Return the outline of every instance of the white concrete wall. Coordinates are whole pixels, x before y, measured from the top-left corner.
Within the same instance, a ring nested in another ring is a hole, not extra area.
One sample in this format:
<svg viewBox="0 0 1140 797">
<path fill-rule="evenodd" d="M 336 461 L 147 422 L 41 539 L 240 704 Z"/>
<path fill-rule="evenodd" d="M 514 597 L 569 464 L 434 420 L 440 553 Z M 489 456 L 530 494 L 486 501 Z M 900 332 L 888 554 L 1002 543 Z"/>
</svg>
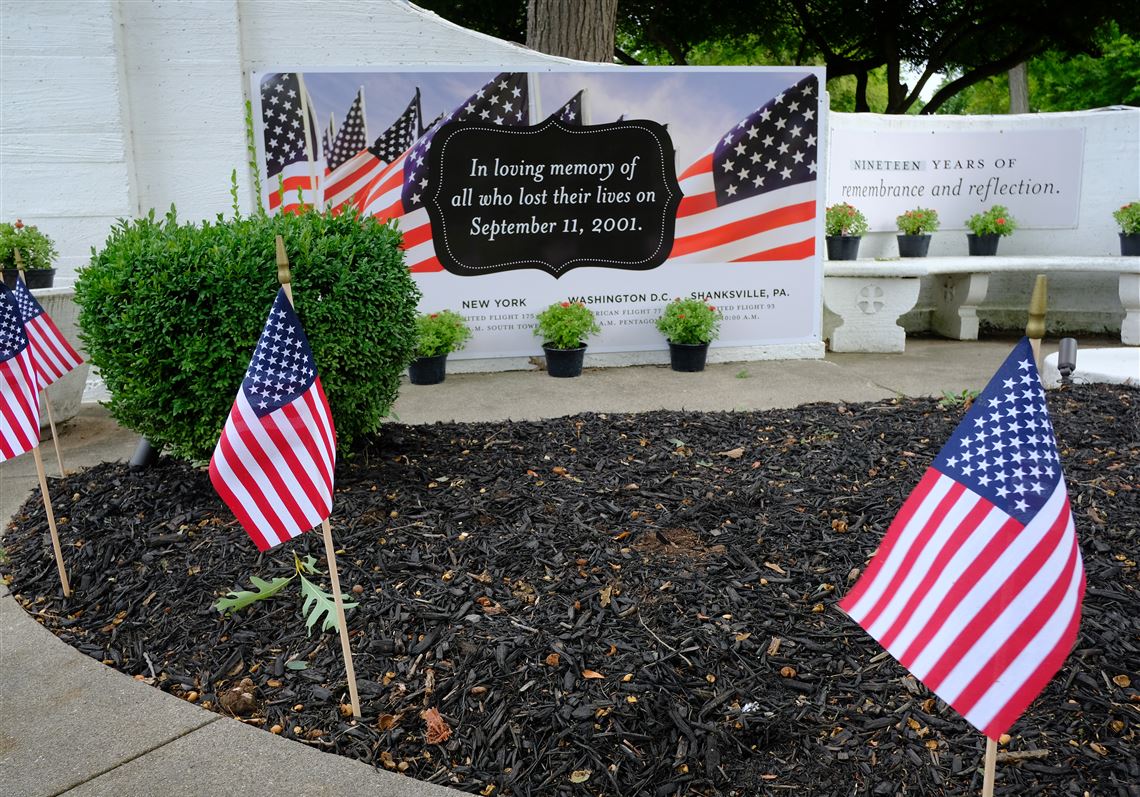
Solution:
<svg viewBox="0 0 1140 797">
<path fill-rule="evenodd" d="M 847 130 L 883 130 L 903 132 L 972 132 L 1002 129 L 1085 129 L 1085 140 L 1078 227 L 1074 229 L 1020 229 L 1000 242 L 999 255 L 1119 255 L 1118 227 L 1110 214 L 1125 202 L 1140 198 L 1140 108 L 1010 116 L 898 116 L 870 114 L 831 113 L 829 134 L 833 139 Z M 1116 275 L 1050 275 L 1048 327 L 1051 334 L 1077 330 L 1118 334 L 1124 313 L 1120 303 Z M 1034 276 L 1025 274 L 992 276 L 986 300 L 978 315 L 984 328 L 1018 329 L 1024 327 Z M 925 279 L 916 309 L 903 317 L 902 322 L 907 331 L 928 330 L 936 287 L 934 278 Z M 895 232 L 879 232 L 866 235 L 859 250 L 861 258 L 897 258 Z M 930 256 L 966 254 L 965 233 L 960 228 L 933 233 Z M 841 200 L 828 196 L 829 205 Z"/>
<path fill-rule="evenodd" d="M 74 2 L 1 0 L 0 11 L 0 220 L 11 222 L 18 217 L 39 227 L 58 243 L 62 281 L 69 281 L 75 267 L 86 261 L 92 246 L 102 244 L 114 219 L 136 213 L 131 171 L 130 147 L 119 52 L 116 0 L 89 0 L 78 7 Z"/>
<path fill-rule="evenodd" d="M 87 262 L 91 247 L 103 244 L 115 219 L 166 210 L 174 203 L 181 219 L 198 220 L 231 213 L 230 174 L 237 168 L 242 211 L 255 206 L 248 175 L 244 115 L 249 73 L 282 65 L 353 67 L 380 64 L 545 64 L 566 62 L 454 25 L 403 0 L 340 2 L 313 0 L 83 0 L 0 0 L 0 219 L 35 223 L 55 239 L 61 254 L 57 284 L 73 283 L 76 268 Z"/>
</svg>

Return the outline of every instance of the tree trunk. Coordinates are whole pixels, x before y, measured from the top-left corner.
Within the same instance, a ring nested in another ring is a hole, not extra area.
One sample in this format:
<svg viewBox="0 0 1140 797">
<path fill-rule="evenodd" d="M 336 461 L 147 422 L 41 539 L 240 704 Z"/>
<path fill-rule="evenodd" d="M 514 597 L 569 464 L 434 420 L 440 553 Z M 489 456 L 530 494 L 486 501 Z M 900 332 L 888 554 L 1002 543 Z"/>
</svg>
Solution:
<svg viewBox="0 0 1140 797">
<path fill-rule="evenodd" d="M 614 57 L 616 14 L 618 0 L 527 0 L 527 47 L 553 55 L 587 61 L 611 63 Z"/>
<path fill-rule="evenodd" d="M 1023 114 L 1029 112 L 1029 102 L 1026 63 L 1022 62 L 1008 71 L 1009 95 L 1010 102 L 1009 109 L 1009 114 Z"/>
</svg>

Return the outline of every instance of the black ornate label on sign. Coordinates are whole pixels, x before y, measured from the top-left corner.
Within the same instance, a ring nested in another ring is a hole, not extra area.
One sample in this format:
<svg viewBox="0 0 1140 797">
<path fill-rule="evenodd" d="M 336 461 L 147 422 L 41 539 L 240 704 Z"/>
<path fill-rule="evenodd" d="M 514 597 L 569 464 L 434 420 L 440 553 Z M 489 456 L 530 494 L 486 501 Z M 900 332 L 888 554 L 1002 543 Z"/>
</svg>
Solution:
<svg viewBox="0 0 1140 797">
<path fill-rule="evenodd" d="M 425 199 L 437 258 L 448 272 L 468 276 L 522 269 L 539 269 L 558 277 L 574 268 L 586 266 L 647 271 L 663 263 L 672 249 L 676 211 L 682 197 L 676 178 L 673 146 L 664 125 L 648 120 L 625 120 L 604 125 L 572 127 L 553 117 L 534 127 L 502 127 L 491 124 L 447 123 L 433 138 L 428 160 L 430 193 Z"/>
</svg>

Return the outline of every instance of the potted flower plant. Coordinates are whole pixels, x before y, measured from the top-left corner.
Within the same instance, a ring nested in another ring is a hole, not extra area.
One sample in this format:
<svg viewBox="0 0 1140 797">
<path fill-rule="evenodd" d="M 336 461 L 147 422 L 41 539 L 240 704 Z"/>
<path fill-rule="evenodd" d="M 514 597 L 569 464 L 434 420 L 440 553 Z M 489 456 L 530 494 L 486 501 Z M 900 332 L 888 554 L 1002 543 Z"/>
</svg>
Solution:
<svg viewBox="0 0 1140 797">
<path fill-rule="evenodd" d="M 897 235 L 898 246 L 900 257 L 925 257 L 928 252 L 932 233 L 938 230 L 940 223 L 937 212 L 933 209 L 919 207 L 907 211 L 897 217 L 896 222 L 901 234 Z"/>
<path fill-rule="evenodd" d="M 409 378 L 412 384 L 423 385 L 437 384 L 445 380 L 447 354 L 462 349 L 472 333 L 463 316 L 450 310 L 444 310 L 434 313 L 416 315 L 416 357 L 409 367 Z"/>
<path fill-rule="evenodd" d="M 548 375 L 555 377 L 576 377 L 581 374 L 586 346 L 584 340 L 590 335 L 601 331 L 591 310 L 582 302 L 563 301 L 554 303 L 536 315 L 537 326 L 535 332 L 543 341 L 542 347 L 545 351 Z"/>
<path fill-rule="evenodd" d="M 666 337 L 669 343 L 671 368 L 675 371 L 688 372 L 702 371 L 705 366 L 709 344 L 719 333 L 719 325 L 724 316 L 717 308 L 699 299 L 678 299 L 668 304 L 656 323 L 657 327 Z"/>
<path fill-rule="evenodd" d="M 1120 249 L 1121 255 L 1130 256 L 1140 256 L 1140 201 L 1134 201 L 1113 212 L 1113 217 L 1120 227 Z"/>
<path fill-rule="evenodd" d="M 28 288 L 43 288 L 52 287 L 56 270 L 53 265 L 57 254 L 53 241 L 35 226 L 23 224 L 18 218 L 15 223 L 0 223 L 0 265 L 3 269 L 3 281 L 10 287 L 15 287 L 18 270 L 16 255 L 17 248 L 25 270 L 25 279 Z"/>
<path fill-rule="evenodd" d="M 864 214 L 848 203 L 841 203 L 825 208 L 825 231 L 828 254 L 830 260 L 853 260 L 857 258 L 859 244 L 862 236 L 869 228 Z"/>
<path fill-rule="evenodd" d="M 1000 205 L 994 205 L 986 211 L 975 214 L 966 220 L 966 225 L 971 231 L 967 236 L 970 255 L 995 255 L 997 250 L 1000 237 L 1012 234 L 1016 227 L 1014 219 L 1010 215 L 1007 207 Z"/>
</svg>

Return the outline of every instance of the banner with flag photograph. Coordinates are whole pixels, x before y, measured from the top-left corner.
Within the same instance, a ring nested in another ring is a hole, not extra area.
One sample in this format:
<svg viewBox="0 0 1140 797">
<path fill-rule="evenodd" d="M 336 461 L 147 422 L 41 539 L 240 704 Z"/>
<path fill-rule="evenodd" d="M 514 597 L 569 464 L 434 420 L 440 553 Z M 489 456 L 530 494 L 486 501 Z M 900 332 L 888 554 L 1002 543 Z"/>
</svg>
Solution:
<svg viewBox="0 0 1140 797">
<path fill-rule="evenodd" d="M 603 331 L 591 341 L 590 352 L 640 352 L 666 349 L 654 322 L 668 300 L 699 296 L 724 312 L 718 347 L 764 347 L 777 356 L 821 356 L 822 223 L 823 193 L 819 152 L 825 112 L 822 69 L 814 67 L 725 69 L 631 68 L 531 72 L 505 67 L 493 71 L 481 68 L 314 70 L 291 68 L 253 75 L 266 187 L 265 207 L 271 212 L 296 212 L 313 205 L 338 214 L 350 210 L 400 227 L 407 264 L 423 294 L 421 310 L 455 309 L 467 317 L 475 336 L 456 359 L 533 355 L 535 314 L 554 301 L 579 300 L 593 308 Z"/>
</svg>

